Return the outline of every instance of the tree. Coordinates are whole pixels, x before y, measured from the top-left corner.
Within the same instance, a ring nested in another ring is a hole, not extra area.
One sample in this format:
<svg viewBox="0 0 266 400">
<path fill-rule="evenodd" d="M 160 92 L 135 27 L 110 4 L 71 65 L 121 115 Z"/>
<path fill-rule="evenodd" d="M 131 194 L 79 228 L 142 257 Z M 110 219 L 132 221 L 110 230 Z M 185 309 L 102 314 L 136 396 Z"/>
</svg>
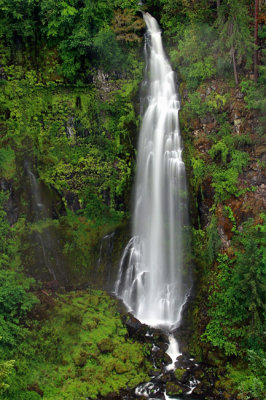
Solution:
<svg viewBox="0 0 266 400">
<path fill-rule="evenodd" d="M 211 27 L 206 24 L 197 24 L 193 23 L 184 30 L 183 37 L 179 42 L 177 50 L 173 50 L 170 55 L 174 66 L 176 66 L 180 72 L 181 76 L 186 80 L 189 89 L 196 89 L 203 80 L 211 78 L 215 74 L 214 59 L 210 51 L 213 38 L 213 31 Z"/>
<path fill-rule="evenodd" d="M 226 57 L 230 58 L 233 65 L 235 82 L 237 86 L 239 82 L 238 75 L 238 66 L 244 61 L 247 66 L 251 66 L 251 56 L 254 48 L 253 39 L 249 29 L 250 17 L 249 19 L 248 10 L 243 0 L 225 0 L 220 6 L 218 12 L 218 17 L 216 23 L 217 30 L 219 35 L 216 45 L 217 49 L 223 53 Z"/>
</svg>

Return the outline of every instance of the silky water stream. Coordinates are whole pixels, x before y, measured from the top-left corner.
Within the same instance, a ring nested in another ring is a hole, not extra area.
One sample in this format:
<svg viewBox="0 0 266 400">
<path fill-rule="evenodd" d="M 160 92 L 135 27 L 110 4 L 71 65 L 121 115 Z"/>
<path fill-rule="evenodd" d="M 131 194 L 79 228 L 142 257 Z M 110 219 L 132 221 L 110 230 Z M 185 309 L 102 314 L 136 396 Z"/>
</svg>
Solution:
<svg viewBox="0 0 266 400">
<path fill-rule="evenodd" d="M 168 61 L 163 48 L 160 29 L 156 20 L 148 13 L 142 13 L 147 27 L 147 32 L 145 36 L 145 46 L 146 68 L 143 86 L 144 95 L 142 107 L 145 111 L 142 116 L 142 122 L 138 145 L 137 167 L 135 187 L 132 237 L 125 249 L 121 261 L 117 280 L 115 286 L 115 293 L 123 302 L 129 311 L 142 323 L 154 328 L 158 328 L 167 333 L 169 343 L 167 353 L 172 360 L 171 364 L 165 367 L 165 372 L 174 371 L 177 357 L 181 355 L 178 344 L 173 333 L 180 324 L 182 310 L 189 295 L 192 283 L 189 259 L 189 233 L 188 200 L 185 165 L 182 159 L 182 144 L 179 125 L 179 114 L 180 104 L 175 79 L 175 75 Z M 153 377 L 150 382 L 139 386 L 135 391 L 136 397 L 141 396 L 152 398 L 170 399 L 168 395 L 155 385 L 158 377 Z M 192 394 L 194 382 L 188 386 L 186 394 Z"/>
</svg>

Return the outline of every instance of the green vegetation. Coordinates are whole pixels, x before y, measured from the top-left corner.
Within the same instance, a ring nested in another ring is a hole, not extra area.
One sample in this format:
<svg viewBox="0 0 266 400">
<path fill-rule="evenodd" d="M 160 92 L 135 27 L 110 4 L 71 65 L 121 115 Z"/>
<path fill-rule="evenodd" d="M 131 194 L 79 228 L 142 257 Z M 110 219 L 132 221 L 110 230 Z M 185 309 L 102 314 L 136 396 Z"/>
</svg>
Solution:
<svg viewBox="0 0 266 400">
<path fill-rule="evenodd" d="M 264 50 L 260 50 L 261 60 L 258 82 L 252 80 L 252 55 L 254 48 L 252 21 L 253 17 L 253 3 L 242 1 L 188 2 L 184 0 L 173 1 L 161 0 L 162 14 L 161 21 L 168 44 L 171 60 L 179 76 L 183 105 L 180 115 L 185 144 L 185 156 L 194 207 L 191 214 L 194 225 L 192 229 L 193 247 L 198 291 L 191 315 L 194 331 L 191 343 L 192 350 L 200 360 L 207 360 L 218 368 L 217 396 L 221 388 L 226 399 L 234 394 L 240 399 L 265 399 L 265 390 L 263 366 L 265 362 L 264 343 L 265 319 L 265 241 L 263 237 L 264 225 L 262 202 L 258 197 L 259 185 L 253 176 L 257 167 L 259 172 L 264 164 L 254 157 L 254 146 L 258 146 L 263 151 L 263 126 L 265 122 L 265 68 L 263 64 Z M 262 21 L 259 26 L 259 40 L 261 44 L 265 34 L 265 28 Z M 260 3 L 259 13 L 262 17 L 264 6 Z M 252 119 L 252 126 L 247 122 Z"/>
<path fill-rule="evenodd" d="M 59 286 L 66 283 L 62 277 L 66 273 L 70 287 L 88 282 L 95 273 L 97 246 L 101 237 L 125 222 L 129 213 L 129 201 L 135 162 L 136 134 L 139 126 L 138 111 L 138 93 L 142 77 L 143 61 L 141 50 L 144 24 L 137 12 L 139 7 L 136 0 L 68 0 L 55 2 L 51 0 L 0 0 L 0 232 L 0 396 L 4 399 L 18 400 L 96 398 L 133 386 L 147 379 L 146 348 L 128 340 L 120 319 L 115 311 L 116 303 L 101 292 L 75 292 L 51 296 L 40 292 L 41 304 L 34 293 L 42 287 L 42 280 L 55 280 L 51 274 L 42 275 L 45 266 L 40 250 L 40 238 L 52 238 L 46 262 L 54 267 L 57 262 L 54 249 L 60 260 Z M 240 399 L 264 399 L 265 355 L 263 349 L 265 277 L 263 267 L 265 261 L 264 218 L 261 213 L 260 182 L 255 174 L 263 167 L 263 128 L 265 122 L 265 57 L 262 42 L 265 37 L 264 18 L 265 6 L 259 1 L 259 76 L 255 83 L 252 69 L 253 37 L 253 3 L 246 0 L 197 1 L 179 0 L 146 0 L 146 7 L 159 19 L 172 64 L 177 71 L 183 103 L 180 115 L 185 148 L 184 153 L 191 193 L 193 250 L 198 292 L 191 313 L 194 325 L 194 334 L 190 344 L 191 351 L 200 359 L 214 364 L 218 369 L 217 394 L 221 388 L 227 398 L 234 396 Z M 40 217 L 33 206 L 33 193 L 28 169 L 35 177 L 47 212 Z M 176 377 L 181 380 L 182 370 L 176 370 Z M 168 386 L 169 393 L 181 388 Z"/>
<path fill-rule="evenodd" d="M 211 320 L 206 329 L 204 336 L 212 343 L 216 346 L 223 349 L 226 355 L 241 354 L 246 351 L 247 348 L 253 351 L 263 348 L 263 310 L 265 302 L 264 294 L 265 276 L 264 267 L 266 254 L 263 246 L 265 242 L 263 225 L 259 224 L 254 227 L 254 221 L 247 221 L 243 226 L 243 233 L 235 231 L 234 239 L 232 245 L 235 247 L 234 256 L 230 258 L 225 254 L 218 255 L 216 272 L 217 276 L 213 277 L 214 285 L 220 284 L 219 290 L 215 290 L 211 284 L 208 292 L 210 293 L 209 300 L 212 306 L 210 312 Z"/>
<path fill-rule="evenodd" d="M 145 359 L 145 354 L 150 350 L 142 344 L 127 339 L 127 333 L 116 310 L 117 306 L 116 301 L 110 298 L 106 293 L 98 291 L 91 291 L 87 292 L 76 292 L 60 295 L 46 299 L 51 308 L 46 311 L 45 321 L 40 315 L 44 305 L 35 311 L 39 316 L 40 320 L 31 320 L 31 328 L 23 342 L 14 349 L 12 355 L 15 360 L 15 370 L 9 373 L 10 388 L 5 387 L 5 394 L 0 398 L 13 400 L 22 399 L 83 399 L 87 398 L 96 399 L 111 393 L 118 393 L 120 389 L 135 386 L 139 383 L 148 380 L 147 369 L 151 367 Z M 13 366 L 13 360 L 5 368 Z"/>
<path fill-rule="evenodd" d="M 131 188 L 135 152 L 132 137 L 137 128 L 138 122 L 132 102 L 138 89 L 142 73 L 142 62 L 138 63 L 136 59 L 128 70 L 129 78 L 114 79 L 109 76 L 107 93 L 93 85 L 69 87 L 57 79 L 51 80 L 50 71 L 41 76 L 33 69 L 26 71 L 20 65 L 3 65 L 3 73 L 7 78 L 2 81 L 0 100 L 2 112 L 1 122 L 3 134 L 0 139 L 1 144 L 0 161 L 1 176 L 12 183 L 21 216 L 19 224 L 18 236 L 25 242 L 28 232 L 44 231 L 47 227 L 61 237 L 64 244 L 58 247 L 61 257 L 71 262 L 72 275 L 84 276 L 85 270 L 95 262 L 95 247 L 102 236 L 115 227 L 128 216 L 128 201 Z M 29 214 L 30 193 L 29 182 L 25 168 L 25 163 L 29 164 L 39 183 L 43 188 L 43 195 L 53 212 L 48 212 L 46 224 L 32 226 L 32 218 Z M 24 242 L 23 259 L 29 271 L 33 262 L 35 248 Z M 21 182 L 26 182 L 25 190 L 21 188 Z M 100 81 L 96 85 L 108 84 Z M 81 268 L 84 273 L 79 274 Z"/>
<path fill-rule="evenodd" d="M 142 76 L 143 63 L 139 53 L 143 20 L 135 14 L 136 6 L 131 1 L 99 2 L 62 1 L 55 3 L 49 0 L 35 1 L 17 1 L 12 4 L 4 0 L 0 4 L 1 15 L 0 118 L 0 217 L 0 279 L 1 283 L 0 298 L 0 383 L 1 399 L 13 399 L 63 398 L 96 398 L 127 387 L 132 387 L 147 379 L 146 371 L 147 363 L 144 359 L 145 348 L 126 339 L 126 332 L 119 317 L 115 312 L 116 303 L 101 293 L 64 294 L 57 299 L 50 297 L 51 309 L 46 313 L 33 292 L 42 285 L 41 280 L 57 279 L 56 286 L 67 284 L 74 287 L 94 279 L 99 239 L 127 219 L 135 155 L 135 135 L 138 125 L 134 103 Z M 38 200 L 44 204 L 45 211 L 38 211 Z M 24 274 L 36 277 L 38 284 Z M 121 28 L 119 15 L 123 15 L 123 24 Z"/>
</svg>

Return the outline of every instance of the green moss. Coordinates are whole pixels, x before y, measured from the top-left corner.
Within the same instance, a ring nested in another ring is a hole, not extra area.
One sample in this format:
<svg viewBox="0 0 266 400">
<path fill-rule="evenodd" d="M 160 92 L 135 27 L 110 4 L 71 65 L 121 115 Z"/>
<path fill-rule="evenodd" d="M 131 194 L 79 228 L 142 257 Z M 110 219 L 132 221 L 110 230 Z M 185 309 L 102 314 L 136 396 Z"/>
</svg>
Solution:
<svg viewBox="0 0 266 400">
<path fill-rule="evenodd" d="M 166 393 L 171 396 L 172 394 L 172 396 L 182 394 L 183 392 L 182 388 L 177 384 L 175 384 L 171 382 L 167 382 L 166 385 Z"/>
<path fill-rule="evenodd" d="M 110 338 L 107 338 L 103 339 L 99 342 L 97 344 L 98 347 L 101 352 L 104 353 L 112 352 L 114 350 L 115 346 L 113 342 Z"/>
<path fill-rule="evenodd" d="M 174 372 L 174 374 L 178 381 L 179 379 L 179 381 L 182 380 L 183 377 L 186 371 L 187 370 L 181 369 L 176 369 Z"/>
<path fill-rule="evenodd" d="M 6 399 L 20 400 L 20 393 L 27 393 L 26 388 L 37 382 L 45 400 L 65 399 L 69 400 L 90 398 L 95 399 L 113 392 L 118 393 L 120 389 L 135 386 L 141 382 L 149 379 L 147 372 L 152 367 L 145 359 L 146 348 L 141 344 L 130 340 L 125 337 L 126 331 L 117 312 L 117 302 L 102 291 L 91 291 L 87 292 L 75 292 L 65 295 L 60 295 L 56 301 L 54 308 L 48 319 L 37 324 L 28 337 L 26 342 L 22 344 L 16 356 L 17 373 L 16 378 L 17 384 L 10 388 Z M 35 357 L 28 357 L 31 353 Z M 89 325 L 90 329 L 86 329 Z"/>
</svg>

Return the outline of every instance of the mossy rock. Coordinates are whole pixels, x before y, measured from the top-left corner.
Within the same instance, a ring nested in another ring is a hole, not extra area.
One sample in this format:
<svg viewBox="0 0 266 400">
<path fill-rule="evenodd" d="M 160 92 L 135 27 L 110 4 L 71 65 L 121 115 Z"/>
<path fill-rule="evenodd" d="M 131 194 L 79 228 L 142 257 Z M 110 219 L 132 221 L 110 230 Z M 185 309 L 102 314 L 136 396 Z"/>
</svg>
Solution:
<svg viewBox="0 0 266 400">
<path fill-rule="evenodd" d="M 182 381 L 183 378 L 186 371 L 185 369 L 176 369 L 174 372 L 174 374 L 176 378 L 178 381 Z"/>
<path fill-rule="evenodd" d="M 172 395 L 179 395 L 183 393 L 183 390 L 181 386 L 177 384 L 171 382 L 167 382 L 166 385 L 166 394 L 171 396 Z"/>
<path fill-rule="evenodd" d="M 97 323 L 95 320 L 90 320 L 92 321 L 86 321 L 86 322 L 82 327 L 83 329 L 88 330 L 92 330 L 96 328 L 98 324 Z"/>
<path fill-rule="evenodd" d="M 108 338 L 104 338 L 106 339 L 103 339 L 97 343 L 97 346 L 102 353 L 106 353 L 111 352 L 114 350 L 115 346 L 112 340 L 113 339 Z"/>
<path fill-rule="evenodd" d="M 83 351 L 81 351 L 81 352 L 73 357 L 73 360 L 76 366 L 81 367 L 83 367 L 86 363 L 89 358 L 89 354 L 87 352 Z"/>
<path fill-rule="evenodd" d="M 117 361 L 115 364 L 115 370 L 117 374 L 122 374 L 128 371 L 128 367 L 122 362 L 118 360 Z"/>
<path fill-rule="evenodd" d="M 99 304 L 99 300 L 100 300 L 98 296 L 92 296 L 94 295 L 90 296 L 89 301 L 90 305 L 94 307 L 98 306 Z"/>
</svg>

